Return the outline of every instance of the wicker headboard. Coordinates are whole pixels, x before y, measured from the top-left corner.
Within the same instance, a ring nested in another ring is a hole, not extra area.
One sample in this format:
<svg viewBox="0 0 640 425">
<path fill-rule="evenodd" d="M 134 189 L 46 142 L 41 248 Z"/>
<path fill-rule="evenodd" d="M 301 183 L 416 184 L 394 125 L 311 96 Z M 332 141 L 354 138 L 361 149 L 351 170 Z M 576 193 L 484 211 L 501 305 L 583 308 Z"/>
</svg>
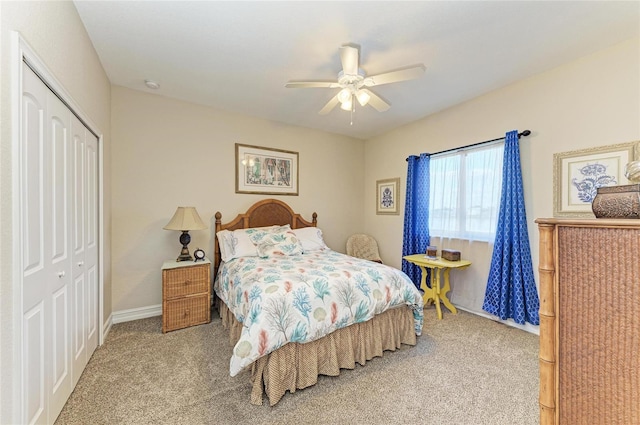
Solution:
<svg viewBox="0 0 640 425">
<path fill-rule="evenodd" d="M 293 211 L 286 203 L 275 199 L 266 199 L 256 203 L 248 209 L 246 213 L 237 215 L 232 221 L 224 224 L 221 221 L 222 216 L 220 212 L 216 212 L 215 217 L 215 231 L 216 235 L 220 230 L 231 230 L 289 224 L 292 229 L 317 226 L 317 213 L 313 213 L 311 222 L 304 219 L 298 214 Z M 214 277 L 216 276 L 217 270 L 221 260 L 219 244 L 217 237 L 215 237 L 214 260 Z"/>
</svg>

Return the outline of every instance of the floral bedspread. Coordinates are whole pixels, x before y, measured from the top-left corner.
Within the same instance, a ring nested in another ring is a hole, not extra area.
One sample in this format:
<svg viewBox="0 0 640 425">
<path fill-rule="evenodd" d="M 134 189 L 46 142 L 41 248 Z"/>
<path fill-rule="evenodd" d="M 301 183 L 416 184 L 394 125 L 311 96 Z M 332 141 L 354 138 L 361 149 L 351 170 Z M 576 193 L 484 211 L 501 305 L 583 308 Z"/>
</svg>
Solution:
<svg viewBox="0 0 640 425">
<path fill-rule="evenodd" d="M 257 359 L 290 342 L 309 342 L 325 336 L 337 329 L 368 320 L 392 307 L 408 304 L 413 310 L 415 333 L 420 336 L 423 323 L 423 305 L 422 296 L 408 277 L 401 271 L 385 265 L 355 258 L 330 250 L 323 250 L 293 256 L 251 257 L 237 258 L 221 265 L 214 287 L 216 293 L 225 303 L 243 325 L 242 334 L 234 349 L 230 364 L 230 375 L 234 376 Z"/>
</svg>

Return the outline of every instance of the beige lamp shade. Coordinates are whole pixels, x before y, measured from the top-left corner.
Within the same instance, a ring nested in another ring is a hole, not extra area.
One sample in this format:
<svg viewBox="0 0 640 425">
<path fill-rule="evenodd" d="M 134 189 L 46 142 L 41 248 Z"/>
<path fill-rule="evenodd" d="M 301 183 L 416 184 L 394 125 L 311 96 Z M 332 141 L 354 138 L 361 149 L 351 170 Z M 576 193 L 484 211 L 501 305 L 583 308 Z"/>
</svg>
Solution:
<svg viewBox="0 0 640 425">
<path fill-rule="evenodd" d="M 196 207 L 178 207 L 170 222 L 162 229 L 171 230 L 178 230 L 182 231 L 207 229 L 207 225 L 202 220 L 195 208 Z"/>
</svg>

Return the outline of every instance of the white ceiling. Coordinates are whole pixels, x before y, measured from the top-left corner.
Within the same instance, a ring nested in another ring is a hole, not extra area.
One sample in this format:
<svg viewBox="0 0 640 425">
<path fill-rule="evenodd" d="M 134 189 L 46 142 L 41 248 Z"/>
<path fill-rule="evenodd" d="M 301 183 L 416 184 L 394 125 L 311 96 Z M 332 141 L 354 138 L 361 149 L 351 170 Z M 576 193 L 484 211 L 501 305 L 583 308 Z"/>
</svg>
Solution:
<svg viewBox="0 0 640 425">
<path fill-rule="evenodd" d="M 75 1 L 76 7 L 112 84 L 266 119 L 366 139 L 498 88 L 547 70 L 630 38 L 640 36 L 640 1 L 590 1 L 427 1 L 397 2 L 393 1 L 245 2 L 195 1 Z M 390 111 L 378 112 L 369 106 L 357 109 L 351 126 L 349 113 L 336 108 L 324 117 L 317 113 L 338 90 L 322 88 L 298 89 L 284 88 L 287 80 L 335 80 L 341 67 L 338 47 L 348 43 L 360 45 L 360 68 L 370 75 L 422 63 L 428 68 L 420 79 L 376 87 L 371 89 L 392 105 Z M 145 78 L 160 82 L 161 89 L 154 91 L 144 87 Z"/>
</svg>

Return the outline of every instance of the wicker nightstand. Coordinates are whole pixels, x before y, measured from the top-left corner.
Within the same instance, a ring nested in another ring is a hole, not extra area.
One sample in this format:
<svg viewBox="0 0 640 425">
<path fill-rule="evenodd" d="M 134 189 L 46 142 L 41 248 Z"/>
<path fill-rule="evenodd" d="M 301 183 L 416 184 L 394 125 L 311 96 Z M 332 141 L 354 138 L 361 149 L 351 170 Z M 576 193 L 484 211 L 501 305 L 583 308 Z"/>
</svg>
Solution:
<svg viewBox="0 0 640 425">
<path fill-rule="evenodd" d="M 210 274 L 211 262 L 206 258 L 204 262 L 182 261 L 183 262 L 165 261 L 162 267 L 163 291 L 163 306 L 162 329 L 163 333 L 191 326 L 210 322 L 210 306 L 211 284 Z"/>
</svg>

